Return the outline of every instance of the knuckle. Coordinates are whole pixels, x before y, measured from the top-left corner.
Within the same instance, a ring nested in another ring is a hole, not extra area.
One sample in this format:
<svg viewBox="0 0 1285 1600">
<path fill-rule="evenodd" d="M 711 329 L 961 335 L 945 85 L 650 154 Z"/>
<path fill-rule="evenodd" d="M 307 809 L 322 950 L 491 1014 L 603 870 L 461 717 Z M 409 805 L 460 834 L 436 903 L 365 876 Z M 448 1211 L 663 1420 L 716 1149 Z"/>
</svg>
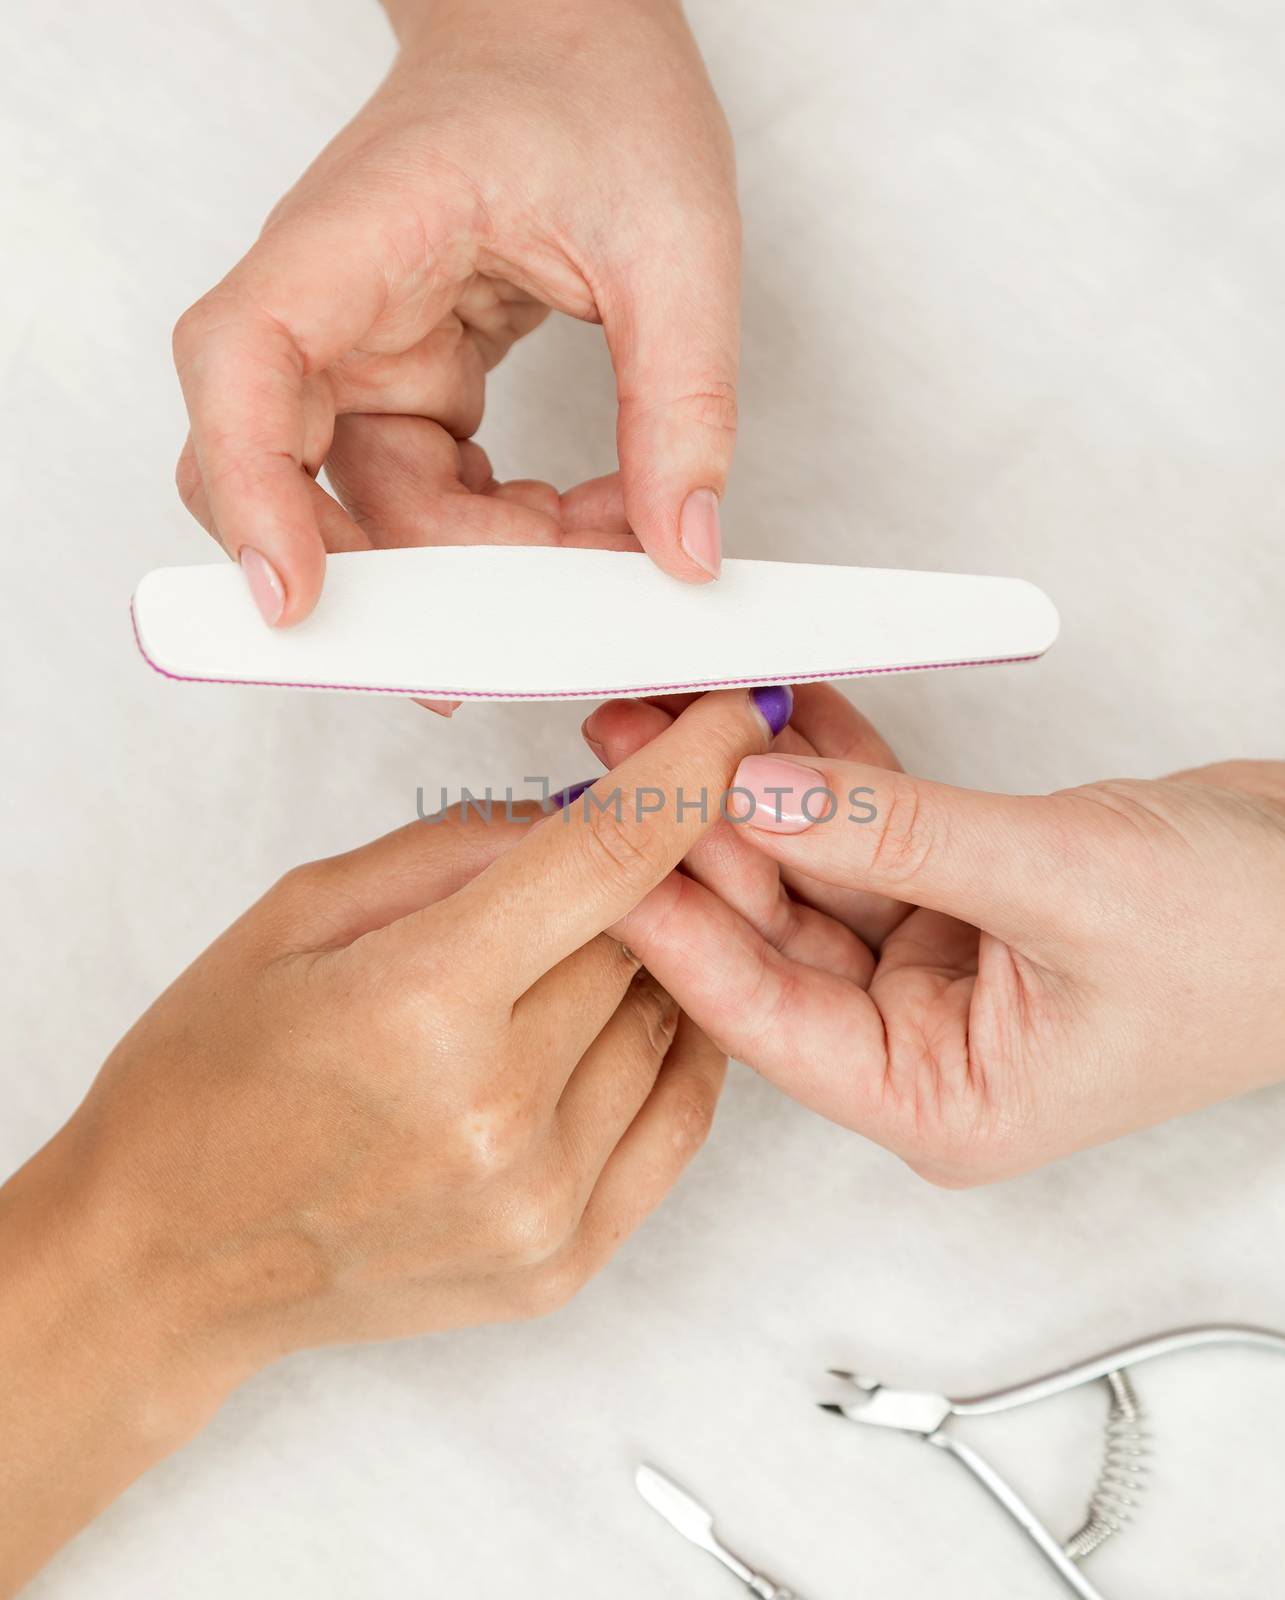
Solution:
<svg viewBox="0 0 1285 1600">
<path fill-rule="evenodd" d="M 736 385 L 726 380 L 707 380 L 676 397 L 672 404 L 674 409 L 682 411 L 700 426 L 718 432 L 735 434 L 738 428 L 739 414 Z"/>
<path fill-rule="evenodd" d="M 1134 927 L 1141 917 L 1157 923 L 1176 911 L 1175 893 L 1186 875 L 1171 872 L 1175 849 L 1183 851 L 1184 830 L 1179 819 L 1167 810 L 1157 792 L 1162 785 L 1122 779 L 1059 792 L 1045 803 L 1047 848 L 1050 867 L 1074 892 L 1056 895 L 1047 914 L 1068 938 L 1103 937 L 1107 931 Z"/>
<path fill-rule="evenodd" d="M 531 1108 L 519 1100 L 494 1094 L 463 1097 L 454 1114 L 446 1143 L 449 1154 L 448 1163 L 455 1178 L 468 1187 L 496 1187 L 501 1218 L 496 1230 L 504 1242 L 509 1219 L 517 1229 L 525 1216 L 524 1196 L 511 1193 L 512 1174 L 528 1154 L 532 1124 Z M 414 1019 L 419 1027 L 425 1026 L 422 1013 Z M 441 1031 L 439 1019 L 432 1024 Z"/>
<path fill-rule="evenodd" d="M 1107 780 L 1065 792 L 1063 797 L 1077 802 L 1082 813 L 1089 806 L 1096 809 L 1096 819 L 1106 828 L 1105 839 L 1129 849 L 1142 845 L 1149 848 L 1164 840 L 1169 832 L 1169 820 L 1155 801 L 1156 785 L 1142 780 Z"/>
<path fill-rule="evenodd" d="M 200 310 L 201 302 L 199 301 L 183 311 L 173 327 L 171 338 L 171 347 L 176 364 L 181 366 L 198 339 L 198 329 L 202 314 Z"/>
<path fill-rule="evenodd" d="M 737 384 L 725 377 L 698 377 L 675 392 L 637 392 L 622 389 L 618 394 L 618 403 L 622 412 L 645 416 L 663 413 L 679 414 L 687 421 L 715 432 L 736 435 L 739 417 Z"/>
<path fill-rule="evenodd" d="M 185 449 L 178 459 L 175 471 L 175 484 L 182 504 L 190 511 L 200 487 L 201 479 L 194 454 L 190 449 Z"/>
<path fill-rule="evenodd" d="M 564 1248 L 574 1228 L 570 1197 L 551 1185 L 537 1189 L 529 1187 L 509 1197 L 503 1209 L 498 1225 L 500 1254 L 510 1268 L 548 1267 Z"/>
<path fill-rule="evenodd" d="M 913 1172 L 935 1187 L 951 1190 L 964 1190 L 989 1186 L 1021 1174 L 1035 1164 L 1039 1155 L 1019 1118 L 1007 1126 L 1003 1117 L 980 1115 L 966 1121 L 926 1126 L 914 1132 L 899 1153 Z"/>
<path fill-rule="evenodd" d="M 310 862 L 297 865 L 284 872 L 269 892 L 268 898 L 276 905 L 287 910 L 298 910 L 313 903 L 324 887 L 325 876 L 323 864 L 319 862 Z"/>
<path fill-rule="evenodd" d="M 1024 1074 L 1005 1051 L 982 1044 L 987 1025 L 973 1017 L 973 1034 L 966 1039 L 956 1027 L 939 1028 L 925 1023 L 889 1030 L 888 1061 L 881 1097 L 884 1109 L 893 1111 L 886 1142 L 916 1174 L 934 1186 L 954 1190 L 986 1186 L 1016 1174 L 1031 1164 L 1035 1107 L 1023 1086 Z"/>
<path fill-rule="evenodd" d="M 628 796 L 619 796 L 616 802 L 601 807 L 593 805 L 587 807 L 586 823 L 581 832 L 583 848 L 592 868 L 616 882 L 622 876 L 638 880 L 658 877 L 663 873 L 665 841 L 659 830 L 647 827 L 644 821 L 631 822 L 628 815 Z"/>
<path fill-rule="evenodd" d="M 176 321 L 172 334 L 171 343 L 175 364 L 181 369 L 200 346 L 221 314 L 213 291 L 199 299 L 186 309 Z"/>
<path fill-rule="evenodd" d="M 712 787 L 724 788 L 731 783 L 741 761 L 747 755 L 747 736 L 744 717 L 741 711 L 745 698 L 733 692 L 718 691 L 692 707 L 687 714 L 693 727 L 699 722 L 701 758 L 700 776 Z M 737 847 L 718 829 L 706 835 L 708 843 L 719 849 L 727 848 L 735 856 Z M 716 813 L 718 800 L 714 797 L 711 810 Z"/>
<path fill-rule="evenodd" d="M 279 951 L 316 952 L 327 947 L 327 941 L 318 937 L 318 907 L 324 903 L 325 881 L 321 863 L 310 862 L 290 868 L 271 886 L 248 915 L 253 924 L 264 937 L 269 947 Z"/>
<path fill-rule="evenodd" d="M 1277 800 L 1285 800 L 1285 767 L 1280 760 L 1245 758 L 1239 758 L 1212 764 L 1180 776 L 1191 782 L 1239 791 L 1243 794 Z"/>
<path fill-rule="evenodd" d="M 890 884 L 909 883 L 918 876 L 941 846 L 939 824 L 932 819 L 920 789 L 915 783 L 895 776 L 891 783 L 882 825 L 876 837 L 871 866 L 880 879 Z"/>
<path fill-rule="evenodd" d="M 704 1146 L 713 1125 L 718 1099 L 717 1087 L 713 1084 L 689 1075 L 672 1091 L 669 1106 L 670 1125 L 675 1152 L 681 1160 L 690 1159 Z"/>
<path fill-rule="evenodd" d="M 585 1276 L 570 1256 L 565 1254 L 547 1262 L 531 1275 L 522 1292 L 521 1314 L 526 1318 L 532 1320 L 552 1315 L 562 1310 L 572 1301 L 583 1286 Z"/>
<path fill-rule="evenodd" d="M 679 1012 L 677 1003 L 646 970 L 640 972 L 633 984 L 631 1000 L 638 1024 L 638 1041 L 643 1054 L 650 1059 L 663 1057 L 668 1052 L 677 1031 Z"/>
<path fill-rule="evenodd" d="M 296 867 L 288 870 L 267 890 L 247 913 L 241 924 L 254 931 L 268 950 L 278 950 L 296 943 L 307 920 L 308 895 L 304 886 L 304 868 Z"/>
<path fill-rule="evenodd" d="M 354 897 L 344 857 L 332 857 L 305 862 L 289 869 L 278 880 L 270 892 L 270 898 L 280 907 L 297 916 L 307 915 L 310 921 L 320 926 L 328 921 L 358 915 L 360 907 Z"/>
<path fill-rule="evenodd" d="M 952 1191 L 960 1191 L 988 1186 L 1009 1175 L 983 1148 L 975 1146 L 918 1150 L 905 1157 L 907 1164 L 916 1175 L 934 1187 Z"/>
<path fill-rule="evenodd" d="M 173 360 L 181 379 L 189 365 L 199 358 L 207 345 L 232 343 L 238 346 L 251 334 L 258 343 L 266 340 L 272 353 L 286 360 L 304 377 L 311 370 L 306 352 L 279 318 L 256 301 L 248 291 L 239 270 L 235 271 L 186 309 L 175 323 L 171 338 Z"/>
<path fill-rule="evenodd" d="M 639 974 L 643 971 L 641 958 L 625 943 L 611 934 L 603 934 L 598 936 L 607 950 L 608 959 L 613 969 L 613 977 L 617 970 L 622 980 L 632 979 L 637 981 Z"/>
</svg>

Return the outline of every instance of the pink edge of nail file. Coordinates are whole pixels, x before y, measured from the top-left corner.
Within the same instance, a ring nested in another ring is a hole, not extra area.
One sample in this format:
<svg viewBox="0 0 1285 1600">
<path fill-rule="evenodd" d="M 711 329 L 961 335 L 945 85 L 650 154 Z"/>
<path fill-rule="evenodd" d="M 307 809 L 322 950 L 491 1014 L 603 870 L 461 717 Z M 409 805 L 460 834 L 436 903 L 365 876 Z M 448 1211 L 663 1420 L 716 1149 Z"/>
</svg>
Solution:
<svg viewBox="0 0 1285 1600">
<path fill-rule="evenodd" d="M 137 643 L 146 660 L 166 677 L 187 681 L 452 699 L 557 700 L 851 678 L 865 674 L 1026 661 L 1040 656 L 1057 637 L 1058 613 L 1043 591 L 1020 579 L 728 559 L 718 582 L 693 588 L 664 575 L 645 555 L 544 547 L 455 546 L 338 554 L 328 557 L 324 591 L 314 614 L 296 627 L 272 631 L 262 623 L 240 571 L 229 563 L 156 569 L 142 579 L 131 602 Z"/>
</svg>

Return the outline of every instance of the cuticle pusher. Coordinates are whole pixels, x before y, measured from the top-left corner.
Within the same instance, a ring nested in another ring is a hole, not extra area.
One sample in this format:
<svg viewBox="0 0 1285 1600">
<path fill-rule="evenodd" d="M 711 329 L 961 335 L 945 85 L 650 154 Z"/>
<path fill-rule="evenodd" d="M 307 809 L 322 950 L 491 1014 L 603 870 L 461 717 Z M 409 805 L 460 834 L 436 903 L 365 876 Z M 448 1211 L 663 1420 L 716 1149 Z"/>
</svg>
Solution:
<svg viewBox="0 0 1285 1600">
<path fill-rule="evenodd" d="M 635 1483 L 641 1497 L 673 1527 L 692 1543 L 712 1556 L 743 1583 L 750 1593 L 762 1600 L 803 1600 L 795 1592 L 779 1585 L 755 1570 L 721 1543 L 715 1534 L 713 1516 L 707 1509 L 665 1475 L 650 1465 L 642 1464 L 636 1470 Z"/>
</svg>

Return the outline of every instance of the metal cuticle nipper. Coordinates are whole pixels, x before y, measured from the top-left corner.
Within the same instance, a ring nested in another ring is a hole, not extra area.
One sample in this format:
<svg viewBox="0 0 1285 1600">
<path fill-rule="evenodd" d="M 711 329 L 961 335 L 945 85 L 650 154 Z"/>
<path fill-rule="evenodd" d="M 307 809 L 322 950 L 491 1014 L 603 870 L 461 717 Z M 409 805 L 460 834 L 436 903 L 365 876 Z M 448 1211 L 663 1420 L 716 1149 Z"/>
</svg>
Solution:
<svg viewBox="0 0 1285 1600">
<path fill-rule="evenodd" d="M 1234 1345 L 1264 1348 L 1285 1355 L 1285 1333 L 1237 1325 L 1207 1325 L 1172 1331 L 1102 1353 L 1087 1360 L 1009 1388 L 966 1399 L 952 1399 L 941 1394 L 894 1389 L 856 1373 L 831 1369 L 831 1375 L 854 1387 L 860 1394 L 846 1403 L 820 1402 L 823 1409 L 852 1421 L 911 1433 L 948 1453 L 965 1466 L 1025 1532 L 1080 1600 L 1107 1600 L 1078 1565 L 1126 1524 L 1146 1481 L 1147 1436 L 1141 1409 L 1126 1370 L 1159 1358 L 1209 1346 Z M 1067 1539 L 1059 1539 L 1006 1480 L 972 1448 L 946 1430 L 950 1418 L 988 1415 L 1007 1411 L 1100 1381 L 1108 1388 L 1109 1405 L 1103 1461 L 1083 1525 Z"/>
</svg>

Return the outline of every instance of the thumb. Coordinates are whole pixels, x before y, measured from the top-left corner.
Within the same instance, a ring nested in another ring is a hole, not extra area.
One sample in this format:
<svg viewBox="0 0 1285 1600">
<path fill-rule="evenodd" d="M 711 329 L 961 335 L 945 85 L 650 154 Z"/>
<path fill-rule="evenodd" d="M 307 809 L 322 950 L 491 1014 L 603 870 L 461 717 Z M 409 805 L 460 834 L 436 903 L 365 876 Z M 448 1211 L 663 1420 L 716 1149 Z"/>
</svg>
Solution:
<svg viewBox="0 0 1285 1600">
<path fill-rule="evenodd" d="M 735 448 L 740 329 L 740 254 L 738 225 L 701 222 L 698 233 L 636 265 L 614 304 L 609 301 L 604 324 L 616 374 L 619 406 L 617 437 L 625 512 L 640 543 L 662 569 L 687 582 L 702 583 L 718 577 L 721 563 L 720 504 Z"/>
<path fill-rule="evenodd" d="M 828 883 L 869 891 L 949 915 L 1007 939 L 1042 929 L 1070 903 L 1084 875 L 1074 868 L 1056 797 L 1002 796 L 954 788 L 877 767 L 808 757 L 751 756 L 740 763 L 727 804 L 745 838 L 784 865 Z"/>
</svg>

